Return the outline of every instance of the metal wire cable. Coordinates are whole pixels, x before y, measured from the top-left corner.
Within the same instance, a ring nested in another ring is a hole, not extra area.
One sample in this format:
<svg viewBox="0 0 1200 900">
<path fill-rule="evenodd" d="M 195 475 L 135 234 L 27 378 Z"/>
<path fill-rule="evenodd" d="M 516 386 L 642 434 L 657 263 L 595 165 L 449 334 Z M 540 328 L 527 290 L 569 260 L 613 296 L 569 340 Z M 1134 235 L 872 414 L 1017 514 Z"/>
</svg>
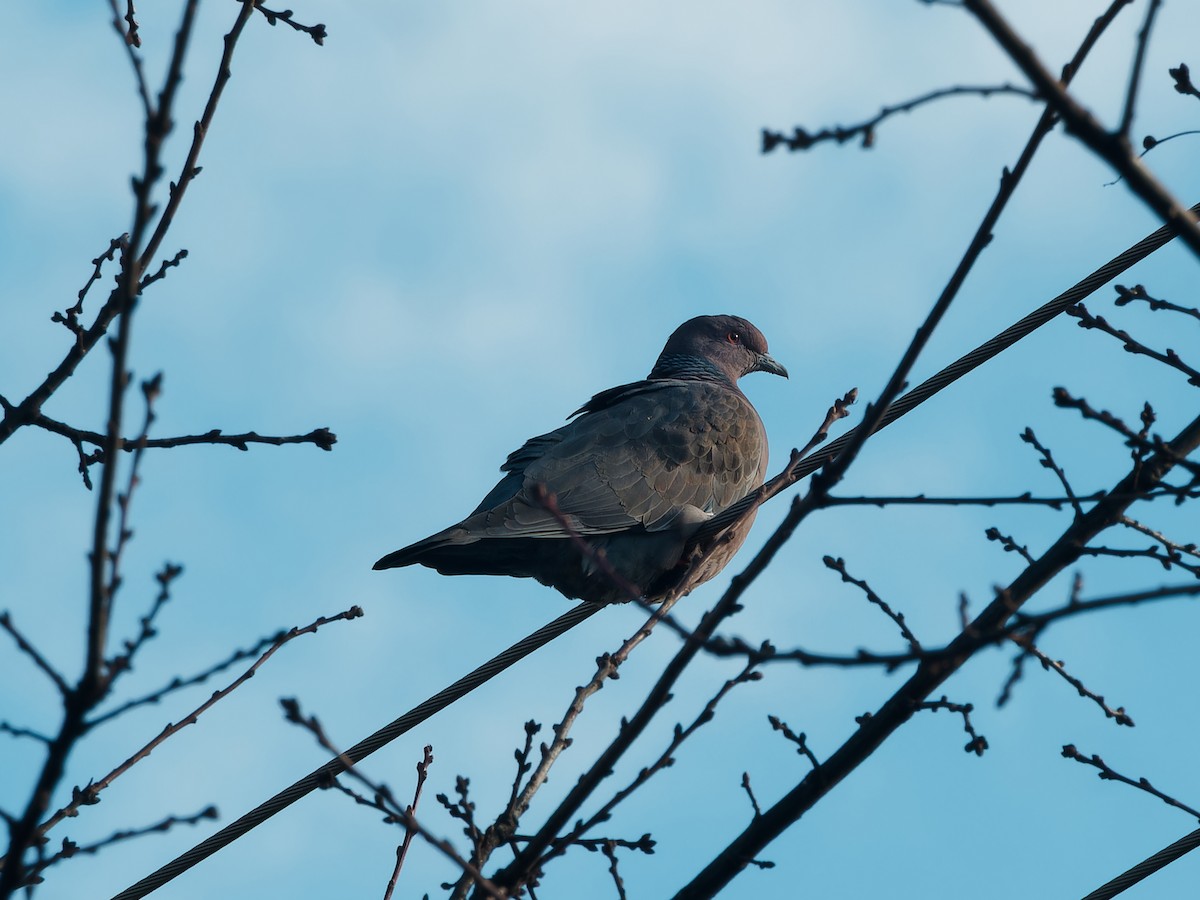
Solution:
<svg viewBox="0 0 1200 900">
<path fill-rule="evenodd" d="M 1200 828 L 1185 836 L 1084 897 L 1083 900 L 1108 900 L 1123 892 L 1128 888 L 1199 846 L 1200 846 Z"/>
<path fill-rule="evenodd" d="M 1047 303 L 897 399 L 882 417 L 876 431 L 895 421 L 955 381 L 1009 347 L 1170 241 L 1176 235 L 1172 227 L 1164 225 Z M 603 607 L 583 602 L 347 750 L 345 755 L 355 764 L 529 654 L 586 619 Z M 346 768 L 341 759 L 333 759 L 213 835 L 114 897 L 113 900 L 139 900 L 254 828 Z M 811 473 L 839 452 L 852 439 L 853 429 L 797 463 L 798 478 Z M 708 522 L 704 528 L 737 518 L 754 498 L 753 494 Z M 1084 900 L 1099 900 L 1113 895 L 1097 892 Z M 1197 841 L 1175 855 L 1181 855 L 1200 843 L 1200 832 L 1196 832 Z M 1191 212 L 1200 216 L 1200 203 L 1191 208 Z M 1159 855 L 1185 842 L 1187 837 Z M 1148 866 L 1157 856 L 1141 864 Z"/>
</svg>

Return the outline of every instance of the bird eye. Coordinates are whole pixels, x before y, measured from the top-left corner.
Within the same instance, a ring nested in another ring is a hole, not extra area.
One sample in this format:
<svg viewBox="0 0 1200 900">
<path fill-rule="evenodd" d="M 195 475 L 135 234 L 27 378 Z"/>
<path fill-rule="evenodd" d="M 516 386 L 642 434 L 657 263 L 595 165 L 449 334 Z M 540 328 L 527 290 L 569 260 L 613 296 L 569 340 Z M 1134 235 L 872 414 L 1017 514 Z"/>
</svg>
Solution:
<svg viewBox="0 0 1200 900">
<path fill-rule="evenodd" d="M 738 332 L 728 332 L 727 339 L 730 343 L 735 344 L 740 343 L 741 337 Z"/>
</svg>

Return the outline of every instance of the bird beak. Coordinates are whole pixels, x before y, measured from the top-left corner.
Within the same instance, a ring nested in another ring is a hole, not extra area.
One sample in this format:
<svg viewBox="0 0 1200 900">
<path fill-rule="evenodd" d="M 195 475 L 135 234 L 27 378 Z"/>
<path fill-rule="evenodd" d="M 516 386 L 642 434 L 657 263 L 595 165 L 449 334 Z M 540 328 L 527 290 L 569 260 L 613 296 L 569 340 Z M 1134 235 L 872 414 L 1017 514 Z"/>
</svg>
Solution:
<svg viewBox="0 0 1200 900">
<path fill-rule="evenodd" d="M 761 371 L 781 376 L 785 378 L 789 377 L 786 368 L 767 353 L 763 353 L 758 355 L 753 371 Z"/>
</svg>

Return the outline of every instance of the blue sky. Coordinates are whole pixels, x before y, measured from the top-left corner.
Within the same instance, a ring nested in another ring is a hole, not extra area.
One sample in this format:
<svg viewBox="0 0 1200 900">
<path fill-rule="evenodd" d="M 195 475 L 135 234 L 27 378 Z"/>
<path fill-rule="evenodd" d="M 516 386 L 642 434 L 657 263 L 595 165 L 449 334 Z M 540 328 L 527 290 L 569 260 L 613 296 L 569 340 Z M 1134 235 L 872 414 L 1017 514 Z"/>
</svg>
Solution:
<svg viewBox="0 0 1200 900">
<path fill-rule="evenodd" d="M 359 604 L 367 616 L 288 645 L 254 680 L 123 778 L 61 834 L 81 842 L 215 803 L 227 822 L 324 761 L 308 737 L 282 721 L 276 698 L 295 695 L 347 746 L 565 610 L 563 598 L 531 582 L 369 569 L 378 556 L 458 520 L 492 484 L 505 454 L 603 388 L 644 376 L 672 328 L 697 313 L 734 312 L 758 324 L 792 380 L 752 376 L 742 385 L 765 419 L 777 467 L 849 386 L 874 396 L 948 276 L 1039 112 L 1023 98 L 957 99 L 885 123 L 873 151 L 825 145 L 802 155 L 759 155 L 759 129 L 853 123 L 889 104 L 946 84 L 1020 83 L 1019 76 L 962 10 L 916 3 L 365 3 L 295 7 L 298 20 L 327 22 L 327 46 L 256 19 L 246 33 L 196 181 L 163 249 L 191 254 L 139 307 L 131 363 L 138 377 L 166 372 L 156 433 L 336 431 L 336 449 L 188 447 L 146 458 L 117 617 L 130 630 L 154 595 L 153 572 L 168 558 L 187 568 L 127 690 L 135 695 L 276 630 Z M 1120 730 L 1051 676 L 1031 670 L 1008 708 L 993 707 L 1010 654 L 986 653 L 946 686 L 952 699 L 976 704 L 975 724 L 992 745 L 982 760 L 963 753 L 959 722 L 942 713 L 916 719 L 764 854 L 777 868 L 743 873 L 727 897 L 916 897 L 955 891 L 981 898 L 1081 895 L 1194 827 L 1188 818 L 1058 757 L 1068 741 L 1196 805 L 1200 791 L 1189 749 L 1197 739 L 1195 610 L 1182 602 L 1063 624 L 1043 647 L 1137 721 Z M 0 105 L 9 133 L 0 146 L 1 393 L 22 398 L 62 356 L 69 336 L 48 317 L 72 303 L 96 256 L 130 222 L 129 180 L 141 152 L 131 73 L 101 3 L 16 4 L 0 37 Z M 1056 484 L 1017 435 L 1030 424 L 1085 492 L 1116 483 L 1128 464 L 1122 446 L 1049 402 L 1059 384 L 1131 419 L 1150 398 L 1168 436 L 1194 415 L 1194 388 L 1065 320 L 1048 327 L 870 442 L 843 494 L 1055 492 Z M 822 554 L 842 556 L 932 644 L 952 636 L 960 590 L 979 608 L 1019 565 L 982 535 L 991 524 L 1042 550 L 1067 523 L 1049 510 L 835 509 L 802 526 L 729 628 L 751 639 L 832 651 L 901 646 L 889 623 L 820 564 Z M 764 804 L 802 777 L 803 761 L 765 723 L 776 713 L 827 756 L 900 682 L 881 673 L 777 669 L 734 695 L 673 766 L 609 824 L 618 837 L 654 832 L 659 852 L 621 863 L 632 897 L 669 896 L 749 821 L 740 775 L 747 769 Z M 1058 132 L 1050 138 L 913 377 L 921 379 L 1034 308 L 1157 226 L 1148 212 L 1075 142 Z M 466 774 L 483 819 L 505 801 L 524 720 L 557 721 L 598 653 L 612 649 L 641 622 L 635 609 L 611 608 L 373 757 L 367 768 L 406 796 L 424 743 L 436 753 L 421 818 L 442 835 L 460 834 L 432 799 Z M 27 429 L 4 445 L 0 606 L 71 676 L 78 668 L 93 499 L 78 482 L 75 451 L 64 439 Z M 382 896 L 397 835 L 340 797 L 315 795 L 158 892 L 162 898 Z M 533 816 L 565 791 L 678 645 L 660 632 L 592 702 Z M 1135 131 L 1159 136 L 1196 127 L 1197 103 L 1172 91 L 1165 68 L 1194 58 L 1200 8 L 1168 3 L 1151 47 Z M 207 834 L 183 828 L 59 866 L 44 897 L 111 896 Z M 99 775 L 208 694 L 203 687 L 99 730 L 72 758 L 71 784 Z M 177 171 L 237 7 L 204 3 L 166 165 Z M 1078 94 L 1110 123 L 1118 115 L 1141 6 L 1125 12 L 1078 77 Z M 1100 4 L 1025 2 L 1001 6 L 1055 70 L 1072 53 Z M 0 652 L 0 717 L 46 730 L 55 727 L 54 694 L 9 647 Z M 702 659 L 622 776 L 637 771 L 733 670 L 729 663 Z M 102 428 L 108 359 L 97 352 L 45 411 L 82 427 Z M 1195 260 L 1172 246 L 1120 280 L 1195 306 Z M 614 897 L 602 856 L 580 854 L 549 875 L 540 897 Z M 1187 204 L 1200 199 L 1194 136 L 1162 145 L 1146 161 Z M 1115 311 L 1105 290 L 1092 308 L 1185 356 L 1196 335 L 1159 315 Z M 1085 566 L 1089 596 L 1184 579 L 1143 564 Z M 779 501 L 764 510 L 742 556 L 679 609 L 694 621 L 784 514 Z M 0 805 L 17 808 L 37 759 L 29 746 L 5 742 Z M 435 892 L 452 871 L 432 849 L 414 847 L 400 895 Z M 150 74 L 158 80 L 177 14 L 149 6 L 140 12 Z M 1200 877 L 1200 859 L 1184 859 L 1127 896 L 1176 898 Z M 1195 539 L 1193 520 L 1163 506 L 1145 517 L 1180 540 Z M 1066 595 L 1063 578 L 1040 601 L 1049 606 Z"/>
</svg>

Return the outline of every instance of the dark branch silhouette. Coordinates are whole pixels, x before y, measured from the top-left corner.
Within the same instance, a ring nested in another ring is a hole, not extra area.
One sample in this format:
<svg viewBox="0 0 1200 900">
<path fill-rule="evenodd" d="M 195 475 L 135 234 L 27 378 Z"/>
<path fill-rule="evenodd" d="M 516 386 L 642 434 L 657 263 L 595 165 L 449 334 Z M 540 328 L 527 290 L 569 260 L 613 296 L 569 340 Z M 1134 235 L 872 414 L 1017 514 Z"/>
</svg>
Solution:
<svg viewBox="0 0 1200 900">
<path fill-rule="evenodd" d="M 1118 296 L 1114 303 L 1118 306 L 1124 306 L 1137 301 L 1142 301 L 1147 303 L 1150 310 L 1155 311 L 1166 310 L 1176 312 L 1200 320 L 1200 308 L 1181 306 L 1162 299 L 1157 299 L 1149 295 L 1143 285 L 1138 284 L 1131 288 L 1126 288 L 1121 285 L 1115 285 Z"/>
<path fill-rule="evenodd" d="M 862 148 L 873 148 L 878 126 L 889 118 L 950 97 L 963 96 L 972 96 L 985 99 L 997 94 L 1021 96 L 1030 99 L 1036 99 L 1036 94 L 1028 89 L 1009 84 L 970 86 L 962 85 L 938 89 L 904 102 L 882 108 L 878 114 L 858 124 L 825 128 L 814 133 L 796 125 L 791 134 L 763 128 L 761 150 L 766 155 L 781 145 L 794 152 L 807 150 L 818 144 L 831 141 L 841 144 L 860 137 Z"/>
<path fill-rule="evenodd" d="M 1117 781 L 1130 785 L 1158 798 L 1168 805 L 1182 810 L 1200 821 L 1200 811 L 1154 788 L 1146 778 L 1133 779 L 1117 772 L 1107 765 L 1098 755 L 1086 756 L 1073 745 L 1069 744 L 1063 747 L 1062 753 L 1064 757 L 1099 769 L 1098 776 L 1101 780 Z"/>
</svg>

